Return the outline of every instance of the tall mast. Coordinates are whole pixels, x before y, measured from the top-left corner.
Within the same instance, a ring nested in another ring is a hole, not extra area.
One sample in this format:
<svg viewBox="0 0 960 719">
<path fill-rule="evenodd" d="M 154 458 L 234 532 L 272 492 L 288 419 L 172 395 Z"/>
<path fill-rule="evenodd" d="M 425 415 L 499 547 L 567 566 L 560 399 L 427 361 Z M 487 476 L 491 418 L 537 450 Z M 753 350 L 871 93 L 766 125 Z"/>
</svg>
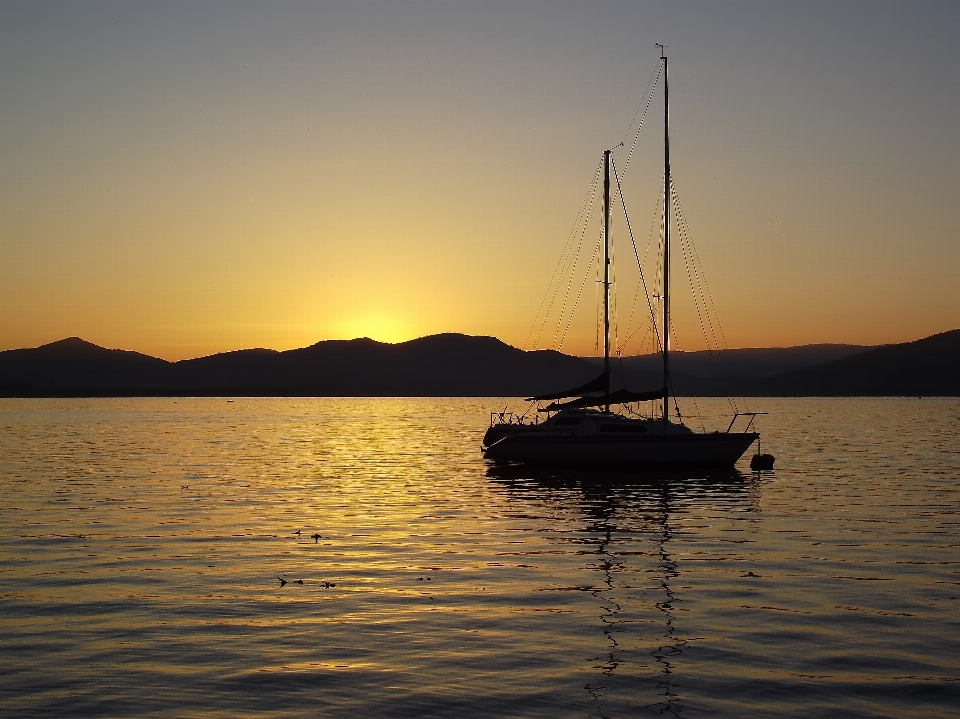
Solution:
<svg viewBox="0 0 960 719">
<path fill-rule="evenodd" d="M 662 351 L 663 357 L 664 390 L 663 411 L 663 422 L 669 422 L 669 346 L 670 342 L 669 303 L 670 214 L 671 198 L 670 148 L 669 137 L 669 88 L 667 68 L 667 58 L 664 52 L 665 48 L 661 45 L 661 57 L 664 67 L 664 87 L 665 91 L 664 110 L 664 246 L 663 269 L 663 333 L 664 339 Z"/>
<path fill-rule="evenodd" d="M 606 377 L 606 385 L 605 392 L 609 394 L 610 385 L 609 306 L 609 271 L 610 261 L 609 257 L 610 223 L 610 149 L 604 151 L 604 198 L 603 202 L 604 210 L 604 327 L 604 373 Z M 609 412 L 609 404 L 605 409 Z"/>
</svg>

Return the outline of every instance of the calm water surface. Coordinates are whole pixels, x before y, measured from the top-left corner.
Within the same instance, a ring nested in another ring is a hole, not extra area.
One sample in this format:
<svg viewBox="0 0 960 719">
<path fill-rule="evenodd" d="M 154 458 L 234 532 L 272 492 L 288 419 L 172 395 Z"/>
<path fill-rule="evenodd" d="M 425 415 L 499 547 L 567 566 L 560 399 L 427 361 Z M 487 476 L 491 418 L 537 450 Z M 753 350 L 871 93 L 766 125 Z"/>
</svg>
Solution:
<svg viewBox="0 0 960 719">
<path fill-rule="evenodd" d="M 760 421 L 765 450 L 777 454 L 777 471 L 681 473 L 537 471 L 491 467 L 480 458 L 480 441 L 496 399 L 204 399 L 0 400 L 0 712 L 5 716 L 190 716 L 551 717 L 933 717 L 960 716 L 960 401 L 953 399 L 775 399 L 750 401 L 771 414 Z M 720 424 L 725 402 L 699 399 L 699 410 Z"/>
</svg>

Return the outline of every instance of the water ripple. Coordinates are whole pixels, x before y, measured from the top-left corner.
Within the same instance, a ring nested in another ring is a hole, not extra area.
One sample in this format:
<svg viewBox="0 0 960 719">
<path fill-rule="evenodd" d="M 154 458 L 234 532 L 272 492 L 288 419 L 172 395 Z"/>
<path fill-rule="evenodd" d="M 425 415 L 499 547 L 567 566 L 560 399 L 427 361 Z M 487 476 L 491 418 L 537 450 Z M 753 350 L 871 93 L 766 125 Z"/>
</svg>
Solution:
<svg viewBox="0 0 960 719">
<path fill-rule="evenodd" d="M 0 707 L 10 716 L 298 716 L 302 715 L 600 717 L 629 716 L 944 717 L 960 707 L 960 402 L 952 399 L 764 399 L 764 447 L 778 456 L 776 472 L 542 471 L 484 464 L 477 448 L 494 399 L 178 399 L 0 400 Z M 722 412 L 722 403 L 698 400 L 703 412 Z"/>
</svg>

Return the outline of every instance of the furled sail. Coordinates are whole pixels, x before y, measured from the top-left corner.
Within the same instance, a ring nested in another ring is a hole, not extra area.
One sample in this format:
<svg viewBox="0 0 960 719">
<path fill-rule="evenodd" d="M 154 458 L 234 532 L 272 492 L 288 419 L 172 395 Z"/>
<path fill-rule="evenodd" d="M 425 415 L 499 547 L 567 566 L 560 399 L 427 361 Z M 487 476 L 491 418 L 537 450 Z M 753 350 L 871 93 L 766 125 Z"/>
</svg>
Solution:
<svg viewBox="0 0 960 719">
<path fill-rule="evenodd" d="M 591 407 L 661 399 L 666 395 L 665 387 L 657 390 L 644 392 L 634 392 L 624 389 L 598 396 L 585 396 L 568 402 L 560 403 L 555 402 L 538 411 L 545 412 L 550 412 L 562 409 L 570 409 Z"/>
<path fill-rule="evenodd" d="M 585 394 L 592 392 L 598 392 L 609 393 L 609 373 L 605 371 L 600 375 L 592 380 L 582 385 L 566 391 L 551 393 L 528 398 L 527 401 L 553 400 Z"/>
</svg>

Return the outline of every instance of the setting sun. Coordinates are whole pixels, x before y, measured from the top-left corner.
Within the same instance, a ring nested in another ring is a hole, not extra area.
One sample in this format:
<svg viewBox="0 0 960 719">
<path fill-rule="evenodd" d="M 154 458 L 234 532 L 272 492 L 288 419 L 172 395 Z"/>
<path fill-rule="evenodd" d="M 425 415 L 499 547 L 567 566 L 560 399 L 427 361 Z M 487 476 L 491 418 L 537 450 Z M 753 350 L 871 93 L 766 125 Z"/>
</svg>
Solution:
<svg viewBox="0 0 960 719">
<path fill-rule="evenodd" d="M 337 325 L 336 336 L 348 339 L 353 338 L 366 337 L 380 342 L 393 343 L 403 342 L 412 339 L 418 335 L 411 330 L 411 325 L 401 317 L 385 312 L 372 311 L 354 316 Z"/>
</svg>

